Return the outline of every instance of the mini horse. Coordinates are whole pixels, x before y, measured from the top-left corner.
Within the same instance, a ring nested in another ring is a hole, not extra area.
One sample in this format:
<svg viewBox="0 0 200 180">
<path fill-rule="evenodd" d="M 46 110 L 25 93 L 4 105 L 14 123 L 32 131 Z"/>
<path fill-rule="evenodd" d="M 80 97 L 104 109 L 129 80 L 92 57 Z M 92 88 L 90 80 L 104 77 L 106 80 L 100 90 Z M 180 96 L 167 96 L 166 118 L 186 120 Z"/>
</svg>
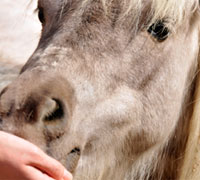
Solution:
<svg viewBox="0 0 200 180">
<path fill-rule="evenodd" d="M 22 137 L 37 145 L 47 153 L 62 163 L 68 170 L 72 172 L 75 180 L 137 180 L 152 179 L 157 180 L 162 179 L 186 179 L 190 176 L 191 168 L 186 162 L 191 162 L 197 145 L 192 141 L 197 139 L 198 135 L 192 136 L 190 132 L 198 132 L 195 127 L 199 127 L 194 114 L 198 106 L 194 106 L 195 97 L 194 93 L 197 82 L 199 47 L 200 20 L 199 11 L 199 1 L 195 0 L 163 0 L 153 0 L 149 1 L 143 0 L 83 0 L 38 0 L 38 15 L 43 27 L 40 41 L 36 50 L 22 69 L 18 78 L 5 88 L 0 95 L 0 129 Z M 194 152 L 189 157 L 187 152 Z"/>
</svg>

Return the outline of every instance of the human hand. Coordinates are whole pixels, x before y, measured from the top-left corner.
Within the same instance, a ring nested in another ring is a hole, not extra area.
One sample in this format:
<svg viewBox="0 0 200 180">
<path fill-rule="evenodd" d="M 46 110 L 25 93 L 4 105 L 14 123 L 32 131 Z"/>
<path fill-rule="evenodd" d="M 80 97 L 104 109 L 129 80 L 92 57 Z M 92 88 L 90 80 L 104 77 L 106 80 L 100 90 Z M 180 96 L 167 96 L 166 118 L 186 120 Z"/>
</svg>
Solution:
<svg viewBox="0 0 200 180">
<path fill-rule="evenodd" d="M 72 175 L 67 171 L 65 169 L 61 164 L 47 155 L 41 150 L 36 146 L 25 140 L 10 134 L 0 131 L 0 180 L 72 180 Z"/>
</svg>

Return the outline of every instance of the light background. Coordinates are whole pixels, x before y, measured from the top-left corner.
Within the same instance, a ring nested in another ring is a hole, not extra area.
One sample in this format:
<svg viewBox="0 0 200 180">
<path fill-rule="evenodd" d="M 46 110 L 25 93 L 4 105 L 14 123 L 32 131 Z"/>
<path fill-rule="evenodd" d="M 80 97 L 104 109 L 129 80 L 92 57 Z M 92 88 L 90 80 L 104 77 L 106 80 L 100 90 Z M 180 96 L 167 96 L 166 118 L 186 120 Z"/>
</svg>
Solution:
<svg viewBox="0 0 200 180">
<path fill-rule="evenodd" d="M 1 61 L 11 61 L 17 63 L 24 63 L 32 53 L 36 47 L 39 39 L 41 30 L 41 26 L 37 17 L 37 12 L 35 12 L 37 5 L 36 0 L 0 0 L 0 53 Z"/>
<path fill-rule="evenodd" d="M 15 79 L 21 67 L 28 59 L 35 49 L 38 43 L 39 37 L 40 39 L 41 26 L 37 16 L 37 12 L 35 12 L 37 5 L 37 0 L 0 0 L 0 90 L 8 84 Z"/>
</svg>

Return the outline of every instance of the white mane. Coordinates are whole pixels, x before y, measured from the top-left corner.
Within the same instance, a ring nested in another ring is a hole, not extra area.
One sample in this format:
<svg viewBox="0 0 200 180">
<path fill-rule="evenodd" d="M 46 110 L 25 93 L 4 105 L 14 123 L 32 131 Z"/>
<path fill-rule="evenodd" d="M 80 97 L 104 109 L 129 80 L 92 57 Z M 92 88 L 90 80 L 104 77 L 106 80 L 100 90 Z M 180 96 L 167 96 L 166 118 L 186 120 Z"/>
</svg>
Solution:
<svg viewBox="0 0 200 180">
<path fill-rule="evenodd" d="M 151 15 L 150 13 L 151 19 L 151 23 L 156 21 L 159 20 L 166 20 L 166 23 L 169 25 L 177 26 L 181 24 L 184 19 L 194 13 L 194 11 L 198 9 L 199 4 L 199 0 L 152 0 L 151 5 Z M 129 13 L 133 14 L 134 17 L 137 16 L 143 6 L 144 3 L 148 3 L 148 1 L 146 0 L 125 0 L 121 1 L 117 1 L 123 4 L 124 10 L 125 13 Z M 114 0 L 101 0 L 104 6 L 107 8 Z M 89 0 L 85 0 L 86 2 Z"/>
</svg>

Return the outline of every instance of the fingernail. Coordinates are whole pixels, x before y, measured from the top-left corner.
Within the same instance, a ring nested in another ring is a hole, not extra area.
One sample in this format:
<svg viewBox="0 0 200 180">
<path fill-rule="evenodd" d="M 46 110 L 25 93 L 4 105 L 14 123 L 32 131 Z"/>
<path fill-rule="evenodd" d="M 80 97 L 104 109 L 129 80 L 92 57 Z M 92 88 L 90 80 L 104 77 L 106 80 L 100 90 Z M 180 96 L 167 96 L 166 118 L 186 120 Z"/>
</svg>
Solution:
<svg viewBox="0 0 200 180">
<path fill-rule="evenodd" d="M 64 170 L 64 175 L 63 179 L 66 180 L 72 180 L 72 178 L 73 178 L 71 173 L 66 170 Z"/>
</svg>

